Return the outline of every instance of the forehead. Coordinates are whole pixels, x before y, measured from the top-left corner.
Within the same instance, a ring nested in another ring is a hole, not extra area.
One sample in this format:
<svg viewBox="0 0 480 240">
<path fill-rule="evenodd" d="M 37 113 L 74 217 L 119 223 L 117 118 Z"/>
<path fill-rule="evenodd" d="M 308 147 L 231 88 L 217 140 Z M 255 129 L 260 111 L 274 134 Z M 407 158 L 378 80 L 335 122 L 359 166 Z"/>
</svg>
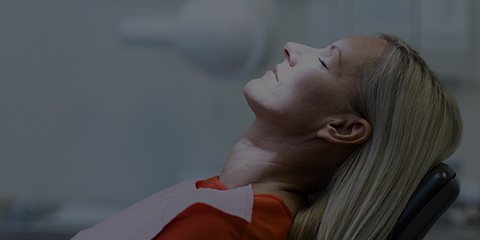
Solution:
<svg viewBox="0 0 480 240">
<path fill-rule="evenodd" d="M 381 56 L 385 49 L 389 45 L 387 41 L 376 37 L 364 36 L 356 36 L 342 39 L 337 41 L 332 44 L 338 48 L 341 53 L 339 57 L 339 64 L 341 65 L 342 71 L 355 71 L 361 66 L 370 61 L 373 61 Z"/>
<path fill-rule="evenodd" d="M 343 50 L 351 54 L 353 54 L 374 57 L 378 57 L 384 50 L 388 43 L 386 40 L 377 37 L 363 36 L 357 36 L 341 39 L 332 44 L 336 45 Z"/>
</svg>

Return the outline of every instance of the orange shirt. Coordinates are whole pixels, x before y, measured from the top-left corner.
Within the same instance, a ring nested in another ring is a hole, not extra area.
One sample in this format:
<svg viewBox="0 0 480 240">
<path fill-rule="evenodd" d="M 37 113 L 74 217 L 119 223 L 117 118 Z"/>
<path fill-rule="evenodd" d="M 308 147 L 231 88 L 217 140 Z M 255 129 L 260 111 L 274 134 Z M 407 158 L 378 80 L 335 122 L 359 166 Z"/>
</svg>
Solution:
<svg viewBox="0 0 480 240">
<path fill-rule="evenodd" d="M 155 240 L 213 240 L 268 240 L 286 240 L 292 223 L 292 216 L 287 206 L 279 197 L 268 194 L 255 194 L 252 215 L 252 222 L 250 223 L 241 218 L 230 215 L 206 204 L 200 203 L 193 204 L 179 214 L 169 223 L 164 228 L 154 239 Z M 219 180 L 218 176 L 196 182 L 197 188 L 210 188 L 220 190 L 228 190 Z"/>
</svg>

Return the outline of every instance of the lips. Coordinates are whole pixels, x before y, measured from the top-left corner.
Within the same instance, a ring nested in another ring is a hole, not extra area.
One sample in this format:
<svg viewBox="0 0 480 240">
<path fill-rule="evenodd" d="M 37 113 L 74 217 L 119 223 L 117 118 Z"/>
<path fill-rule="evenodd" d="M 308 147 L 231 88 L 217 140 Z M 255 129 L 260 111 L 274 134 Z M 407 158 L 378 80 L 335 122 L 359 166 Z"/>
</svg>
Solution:
<svg viewBox="0 0 480 240">
<path fill-rule="evenodd" d="M 278 83 L 278 68 L 277 70 L 278 65 L 275 65 L 274 70 L 274 74 L 277 81 Z"/>
</svg>

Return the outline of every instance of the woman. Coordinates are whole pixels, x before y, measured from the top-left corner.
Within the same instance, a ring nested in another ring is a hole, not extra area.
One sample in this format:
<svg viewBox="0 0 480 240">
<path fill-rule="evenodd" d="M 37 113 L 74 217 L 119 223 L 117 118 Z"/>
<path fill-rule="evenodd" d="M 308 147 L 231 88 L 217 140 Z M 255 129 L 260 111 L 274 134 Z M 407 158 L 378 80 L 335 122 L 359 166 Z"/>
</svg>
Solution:
<svg viewBox="0 0 480 240">
<path fill-rule="evenodd" d="M 285 61 L 277 65 L 274 72 L 267 72 L 263 78 L 250 81 L 245 88 L 245 98 L 257 118 L 242 138 L 234 147 L 218 180 L 227 188 L 235 188 L 252 183 L 254 194 L 270 194 L 280 197 L 286 204 L 294 219 L 289 235 L 291 239 L 362 239 L 386 239 L 390 231 L 419 182 L 431 167 L 450 156 L 456 150 L 461 134 L 461 120 L 455 100 L 450 97 L 434 75 L 415 51 L 397 38 L 383 35 L 379 38 L 371 37 L 356 37 L 343 39 L 323 49 L 317 49 L 293 43 L 287 43 L 285 47 Z M 268 239 L 283 239 L 281 234 Z"/>
<path fill-rule="evenodd" d="M 254 122 L 234 147 L 219 176 L 197 182 L 195 187 L 227 191 L 251 185 L 254 194 L 250 221 L 227 213 L 220 208 L 206 204 L 192 204 L 183 209 L 162 227 L 155 239 L 339 239 L 386 239 L 390 231 L 417 185 L 430 168 L 453 153 L 457 147 L 461 134 L 461 119 L 455 101 L 445 90 L 415 51 L 397 38 L 383 35 L 378 37 L 353 37 L 340 40 L 322 49 L 317 49 L 294 43 L 287 43 L 284 48 L 285 60 L 261 78 L 250 81 L 244 89 L 246 99 L 255 116 Z"/>
</svg>

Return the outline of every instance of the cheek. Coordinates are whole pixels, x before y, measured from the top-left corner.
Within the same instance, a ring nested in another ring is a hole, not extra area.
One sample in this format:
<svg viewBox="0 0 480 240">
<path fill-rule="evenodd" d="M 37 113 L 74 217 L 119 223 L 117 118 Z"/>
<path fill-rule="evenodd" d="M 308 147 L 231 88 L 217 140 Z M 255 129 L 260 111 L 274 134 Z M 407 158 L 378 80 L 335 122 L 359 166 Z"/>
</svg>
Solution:
<svg viewBox="0 0 480 240">
<path fill-rule="evenodd" d="M 291 71 L 287 76 L 287 83 L 292 84 L 291 87 L 297 90 L 302 90 L 304 91 L 321 85 L 325 83 L 328 78 L 327 74 L 316 67 L 306 66 L 306 67 L 295 69 L 295 71 Z"/>
<path fill-rule="evenodd" d="M 328 93 L 328 86 L 323 84 L 324 81 L 315 76 L 303 76 L 298 78 L 293 81 L 286 83 L 284 87 L 286 92 L 291 100 L 299 101 L 304 102 L 315 102 L 321 99 L 322 96 Z"/>
<path fill-rule="evenodd" d="M 330 113 L 335 110 L 336 106 L 343 100 L 335 93 L 335 89 L 324 83 L 324 79 L 305 79 L 305 81 L 298 81 L 289 85 L 285 97 L 286 102 L 285 106 L 288 106 L 289 112 L 295 113 L 314 118 L 318 115 L 322 115 L 325 113 Z"/>
</svg>

